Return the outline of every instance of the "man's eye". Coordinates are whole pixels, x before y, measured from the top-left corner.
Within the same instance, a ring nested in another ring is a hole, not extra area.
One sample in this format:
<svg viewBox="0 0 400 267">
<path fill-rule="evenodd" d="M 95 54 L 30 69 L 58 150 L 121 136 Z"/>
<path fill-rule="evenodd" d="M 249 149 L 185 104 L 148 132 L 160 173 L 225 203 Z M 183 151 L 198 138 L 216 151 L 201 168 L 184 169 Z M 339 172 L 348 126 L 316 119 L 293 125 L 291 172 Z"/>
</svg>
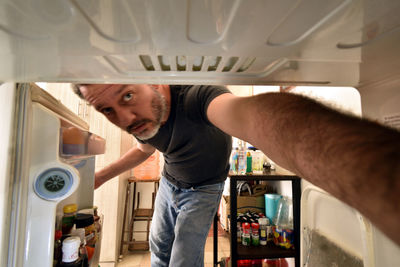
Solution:
<svg viewBox="0 0 400 267">
<path fill-rule="evenodd" d="M 133 97 L 133 94 L 132 93 L 128 93 L 123 96 L 123 100 L 126 102 L 130 101 Z"/>
<path fill-rule="evenodd" d="M 101 110 L 101 114 L 102 113 L 107 116 L 108 114 L 109 116 L 112 112 L 112 108 L 104 108 Z"/>
</svg>

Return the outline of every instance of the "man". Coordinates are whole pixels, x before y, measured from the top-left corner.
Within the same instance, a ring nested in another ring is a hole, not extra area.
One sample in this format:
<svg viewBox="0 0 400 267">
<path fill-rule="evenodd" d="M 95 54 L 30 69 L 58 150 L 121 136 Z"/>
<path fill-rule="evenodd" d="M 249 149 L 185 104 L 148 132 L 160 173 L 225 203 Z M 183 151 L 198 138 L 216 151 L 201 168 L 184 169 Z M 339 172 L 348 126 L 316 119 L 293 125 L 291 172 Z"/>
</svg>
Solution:
<svg viewBox="0 0 400 267">
<path fill-rule="evenodd" d="M 131 85 L 86 84 L 77 86 L 83 97 L 112 122 L 136 136 L 139 143 L 120 159 L 96 174 L 96 187 L 118 174 L 139 164 L 152 154 L 155 147 L 164 153 L 165 165 L 151 231 L 152 266 L 166 266 L 171 262 L 175 266 L 202 266 L 204 243 L 208 229 L 219 202 L 224 178 L 227 173 L 230 141 L 226 134 L 238 137 L 259 148 L 275 162 L 327 191 L 360 211 L 393 240 L 400 244 L 400 233 L 397 228 L 400 218 L 400 135 L 397 131 L 383 127 L 375 123 L 341 114 L 302 96 L 284 93 L 272 93 L 249 97 L 236 97 L 223 87 L 201 86 Z"/>
<path fill-rule="evenodd" d="M 219 95 L 229 93 L 225 87 L 148 85 L 81 85 L 79 88 L 84 98 L 113 123 L 135 136 L 138 141 L 137 147 L 133 148 L 119 160 L 96 173 L 96 187 L 113 177 L 124 171 L 135 167 L 153 153 L 156 148 L 164 154 L 165 164 L 155 204 L 155 210 L 151 226 L 150 236 L 151 266 L 203 266 L 204 248 L 209 228 L 218 208 L 229 167 L 229 158 L 232 145 L 231 137 L 217 128 L 209 122 L 206 113 L 207 107 L 212 100 Z"/>
</svg>

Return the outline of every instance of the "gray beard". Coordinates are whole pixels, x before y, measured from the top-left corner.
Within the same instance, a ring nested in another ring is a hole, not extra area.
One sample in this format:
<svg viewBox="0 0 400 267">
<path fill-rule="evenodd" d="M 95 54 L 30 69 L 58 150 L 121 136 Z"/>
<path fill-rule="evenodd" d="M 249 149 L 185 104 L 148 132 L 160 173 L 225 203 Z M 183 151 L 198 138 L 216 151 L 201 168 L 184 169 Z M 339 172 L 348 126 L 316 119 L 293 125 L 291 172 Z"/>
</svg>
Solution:
<svg viewBox="0 0 400 267">
<path fill-rule="evenodd" d="M 164 116 L 167 112 L 168 109 L 165 97 L 161 94 L 158 91 L 154 90 L 155 94 L 155 96 L 152 101 L 151 106 L 152 104 L 152 111 L 155 118 L 155 119 L 152 123 L 152 128 L 150 131 L 146 131 L 142 134 L 138 134 L 134 135 L 136 137 L 141 140 L 147 140 L 153 138 L 158 132 L 161 126 L 161 121 Z"/>
</svg>

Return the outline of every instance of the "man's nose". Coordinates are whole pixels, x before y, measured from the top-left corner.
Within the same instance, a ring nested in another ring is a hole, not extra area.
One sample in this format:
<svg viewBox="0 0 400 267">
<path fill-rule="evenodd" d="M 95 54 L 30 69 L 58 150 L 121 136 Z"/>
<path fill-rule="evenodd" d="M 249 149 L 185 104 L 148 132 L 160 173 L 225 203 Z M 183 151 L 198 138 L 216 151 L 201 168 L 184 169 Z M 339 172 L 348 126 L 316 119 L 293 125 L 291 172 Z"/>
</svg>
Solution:
<svg viewBox="0 0 400 267">
<path fill-rule="evenodd" d="M 127 126 L 131 125 L 134 120 L 135 120 L 136 116 L 132 111 L 127 108 L 120 108 L 116 110 L 117 120 L 118 126 L 119 126 L 124 129 L 126 129 Z"/>
</svg>

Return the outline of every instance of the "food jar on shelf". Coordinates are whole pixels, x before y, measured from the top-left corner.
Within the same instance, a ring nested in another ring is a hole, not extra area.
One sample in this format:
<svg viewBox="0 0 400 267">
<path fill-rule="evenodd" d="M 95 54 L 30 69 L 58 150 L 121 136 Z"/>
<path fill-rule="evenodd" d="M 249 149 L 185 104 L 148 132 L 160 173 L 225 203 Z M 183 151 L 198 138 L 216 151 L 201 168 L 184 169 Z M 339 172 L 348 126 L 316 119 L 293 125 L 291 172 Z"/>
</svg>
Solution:
<svg viewBox="0 0 400 267">
<path fill-rule="evenodd" d="M 90 246 L 94 247 L 95 243 L 96 245 L 97 239 L 96 230 L 94 222 L 94 216 L 90 214 L 84 214 L 78 213 L 76 216 L 75 224 L 77 229 L 82 228 L 86 229 L 85 230 L 85 237 L 87 245 Z"/>
<path fill-rule="evenodd" d="M 75 204 L 68 204 L 63 207 L 63 210 L 64 214 L 61 220 L 61 224 L 62 232 L 63 235 L 68 235 L 71 231 L 74 225 L 75 217 L 76 219 L 77 205 Z"/>
</svg>

